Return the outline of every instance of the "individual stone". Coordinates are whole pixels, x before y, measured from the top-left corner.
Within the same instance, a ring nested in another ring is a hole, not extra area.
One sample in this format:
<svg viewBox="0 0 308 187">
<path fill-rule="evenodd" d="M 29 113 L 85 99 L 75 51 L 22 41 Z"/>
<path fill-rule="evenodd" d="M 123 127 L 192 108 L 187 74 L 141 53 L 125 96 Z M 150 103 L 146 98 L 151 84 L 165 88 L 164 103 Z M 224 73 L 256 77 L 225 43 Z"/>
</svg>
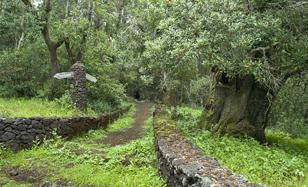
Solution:
<svg viewBox="0 0 308 187">
<path fill-rule="evenodd" d="M 35 140 L 33 139 L 35 138 L 30 135 L 21 135 L 20 139 L 23 141 L 30 141 Z"/>
<path fill-rule="evenodd" d="M 0 123 L 0 130 L 3 130 L 7 127 L 5 125 Z"/>
<path fill-rule="evenodd" d="M 15 130 L 10 131 L 16 135 L 17 135 L 21 132 L 20 131 L 13 129 Z"/>
<path fill-rule="evenodd" d="M 7 132 L 12 132 L 13 130 L 10 126 L 8 128 L 7 126 L 4 130 Z"/>
<path fill-rule="evenodd" d="M 54 122 L 49 126 L 53 129 L 60 127 L 59 126 L 59 122 L 57 121 L 55 122 Z"/>
<path fill-rule="evenodd" d="M 23 131 L 19 133 L 21 134 L 19 135 L 29 135 L 29 133 L 25 131 Z"/>
<path fill-rule="evenodd" d="M 38 129 L 42 129 L 43 128 L 42 124 L 38 121 L 32 121 L 32 123 L 31 123 L 33 128 Z"/>
<path fill-rule="evenodd" d="M 46 182 L 40 187 L 53 187 L 53 183 L 51 182 Z"/>
<path fill-rule="evenodd" d="M 17 176 L 19 174 L 18 170 L 14 169 L 13 169 L 9 171 L 9 175 L 12 176 Z"/>
<path fill-rule="evenodd" d="M 17 126 L 23 124 L 24 124 L 24 119 L 16 119 L 16 121 L 14 121 L 13 125 Z"/>
<path fill-rule="evenodd" d="M 13 133 L 9 132 L 5 132 L 2 137 L 3 140 L 6 141 L 14 139 L 16 135 Z"/>
<path fill-rule="evenodd" d="M 57 132 L 61 135 L 72 135 L 74 132 L 73 128 L 69 127 L 71 126 L 66 125 L 62 125 L 58 130 L 60 132 Z"/>
<path fill-rule="evenodd" d="M 33 132 L 37 134 L 42 134 L 46 132 L 43 130 L 38 129 L 34 129 Z"/>
<path fill-rule="evenodd" d="M 29 119 L 24 119 L 24 124 L 29 125 L 30 125 L 32 121 Z"/>
<path fill-rule="evenodd" d="M 19 130 L 20 131 L 26 131 L 27 129 L 26 125 L 22 124 L 18 125 L 16 125 L 15 129 Z"/>
<path fill-rule="evenodd" d="M 16 121 L 15 120 L 14 118 L 7 118 L 7 119 L 3 121 L 7 124 L 12 124 Z"/>
</svg>

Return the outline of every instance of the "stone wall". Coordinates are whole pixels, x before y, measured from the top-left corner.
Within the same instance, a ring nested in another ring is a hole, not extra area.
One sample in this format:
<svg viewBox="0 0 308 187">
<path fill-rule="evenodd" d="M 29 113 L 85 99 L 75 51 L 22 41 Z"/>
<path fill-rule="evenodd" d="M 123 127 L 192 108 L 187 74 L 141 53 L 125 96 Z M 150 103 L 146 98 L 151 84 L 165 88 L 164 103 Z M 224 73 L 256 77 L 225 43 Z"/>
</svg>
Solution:
<svg viewBox="0 0 308 187">
<path fill-rule="evenodd" d="M 70 138 L 93 129 L 102 128 L 107 128 L 108 124 L 112 122 L 128 111 L 131 107 L 127 107 L 108 113 L 104 113 L 98 116 L 97 118 L 93 117 L 79 117 L 57 118 L 44 118 L 40 117 L 32 118 L 0 118 L 0 143 L 7 147 L 11 148 L 16 151 L 27 148 L 30 148 L 33 144 L 34 140 L 40 142 L 46 138 L 52 138 L 53 132 L 57 132 L 57 134 L 64 138 Z"/>
<path fill-rule="evenodd" d="M 236 175 L 226 168 L 219 164 L 219 162 L 210 157 L 203 154 L 203 152 L 193 145 L 181 135 L 181 133 L 177 130 L 175 122 L 170 118 L 168 114 L 159 108 L 156 108 L 154 115 L 154 128 L 156 148 L 158 156 L 160 170 L 162 175 L 167 178 L 168 184 L 169 187 L 214 187 L 227 186 L 231 187 L 235 186 L 240 187 L 249 186 L 247 187 L 261 186 L 256 184 L 251 183 L 244 178 Z"/>
</svg>

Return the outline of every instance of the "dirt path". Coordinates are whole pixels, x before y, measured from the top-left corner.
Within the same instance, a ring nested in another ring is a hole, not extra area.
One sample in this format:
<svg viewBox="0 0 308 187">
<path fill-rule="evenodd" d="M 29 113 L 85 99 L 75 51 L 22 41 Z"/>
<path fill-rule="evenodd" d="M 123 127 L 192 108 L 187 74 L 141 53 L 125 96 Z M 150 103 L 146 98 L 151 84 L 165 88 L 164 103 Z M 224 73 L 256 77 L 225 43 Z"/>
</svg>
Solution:
<svg viewBox="0 0 308 187">
<path fill-rule="evenodd" d="M 124 144 L 142 137 L 144 132 L 144 130 L 142 127 L 143 124 L 150 114 L 149 110 L 150 108 L 150 104 L 148 103 L 137 103 L 136 106 L 136 111 L 135 120 L 133 125 L 134 126 L 124 131 L 116 132 L 110 134 L 104 139 L 98 142 L 98 143 L 102 143 L 109 146 L 114 146 Z"/>
</svg>

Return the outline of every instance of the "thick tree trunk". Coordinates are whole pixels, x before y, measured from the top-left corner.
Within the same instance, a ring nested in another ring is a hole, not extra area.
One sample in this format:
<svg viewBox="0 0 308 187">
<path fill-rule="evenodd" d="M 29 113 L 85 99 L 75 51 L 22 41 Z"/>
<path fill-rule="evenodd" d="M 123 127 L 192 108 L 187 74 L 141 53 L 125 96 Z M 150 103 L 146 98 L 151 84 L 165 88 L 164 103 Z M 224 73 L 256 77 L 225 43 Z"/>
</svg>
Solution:
<svg viewBox="0 0 308 187">
<path fill-rule="evenodd" d="M 261 142 L 265 142 L 265 128 L 267 124 L 270 107 L 270 102 L 268 98 L 268 91 L 264 89 L 261 85 L 254 80 L 253 76 L 247 76 L 230 80 L 223 74 L 216 77 L 215 97 L 215 101 L 210 114 L 208 110 L 205 110 L 203 116 L 206 122 L 201 120 L 201 123 L 206 124 L 206 128 L 221 135 L 246 136 L 252 137 Z"/>
</svg>

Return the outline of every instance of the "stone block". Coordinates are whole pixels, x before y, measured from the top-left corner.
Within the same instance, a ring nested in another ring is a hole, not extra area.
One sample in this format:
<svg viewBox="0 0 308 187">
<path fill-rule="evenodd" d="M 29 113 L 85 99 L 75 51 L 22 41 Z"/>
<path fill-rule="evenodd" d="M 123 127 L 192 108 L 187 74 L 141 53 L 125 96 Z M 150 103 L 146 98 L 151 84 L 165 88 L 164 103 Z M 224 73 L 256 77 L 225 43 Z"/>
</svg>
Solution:
<svg viewBox="0 0 308 187">
<path fill-rule="evenodd" d="M 5 132 L 2 136 L 3 141 L 8 141 L 13 139 L 17 136 L 13 133 L 11 132 Z"/>
<path fill-rule="evenodd" d="M 42 129 L 45 127 L 43 127 L 41 122 L 39 121 L 38 121 L 35 120 L 31 122 L 32 126 L 32 128 L 38 129 Z"/>
<path fill-rule="evenodd" d="M 0 130 L 4 130 L 6 127 L 7 126 L 2 123 L 0 123 Z"/>
</svg>

